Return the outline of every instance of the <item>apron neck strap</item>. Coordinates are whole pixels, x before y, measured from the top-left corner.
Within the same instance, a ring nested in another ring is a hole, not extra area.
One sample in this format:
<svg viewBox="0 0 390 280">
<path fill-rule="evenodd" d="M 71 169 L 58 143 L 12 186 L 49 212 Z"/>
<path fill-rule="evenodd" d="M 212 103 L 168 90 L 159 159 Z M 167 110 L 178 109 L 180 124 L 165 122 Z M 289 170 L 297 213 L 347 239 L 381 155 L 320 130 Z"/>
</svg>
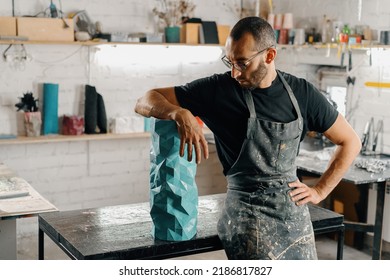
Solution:
<svg viewBox="0 0 390 280">
<path fill-rule="evenodd" d="M 291 88 L 288 84 L 287 82 L 282 75 L 279 70 L 276 70 L 279 77 L 288 93 L 292 103 L 297 113 L 298 118 L 301 118 L 301 112 L 297 101 L 293 93 Z"/>
<path fill-rule="evenodd" d="M 251 91 L 249 89 L 245 89 L 244 91 L 244 95 L 246 103 L 248 107 L 250 114 L 250 118 L 256 118 L 256 113 L 253 99 L 251 95 Z"/>
<path fill-rule="evenodd" d="M 276 70 L 277 74 L 279 78 L 282 82 L 284 86 L 287 91 L 291 101 L 297 114 L 299 125 L 299 127 L 302 131 L 303 127 L 303 122 L 301 112 L 297 101 L 290 86 L 288 84 L 279 70 Z M 249 110 L 250 116 L 250 118 L 256 118 L 256 113 L 253 99 L 251 95 L 251 91 L 248 89 L 244 89 L 244 94 L 245 100 Z"/>
</svg>

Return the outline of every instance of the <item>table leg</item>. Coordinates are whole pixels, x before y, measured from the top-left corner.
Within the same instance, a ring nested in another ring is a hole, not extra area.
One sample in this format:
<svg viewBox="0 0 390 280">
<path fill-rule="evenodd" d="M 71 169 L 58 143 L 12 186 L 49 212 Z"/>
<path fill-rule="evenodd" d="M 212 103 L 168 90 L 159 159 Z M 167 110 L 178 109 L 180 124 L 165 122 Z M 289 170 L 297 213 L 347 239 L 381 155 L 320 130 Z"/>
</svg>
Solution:
<svg viewBox="0 0 390 280">
<path fill-rule="evenodd" d="M 17 258 L 17 249 L 16 226 L 16 219 L 11 219 L 7 220 L 0 220 L 0 260 L 16 260 Z"/>
<path fill-rule="evenodd" d="M 362 184 L 356 185 L 357 190 L 358 188 L 359 194 L 359 199 L 357 203 L 355 203 L 355 209 L 357 215 L 358 221 L 358 222 L 363 223 L 367 223 L 367 218 L 368 200 L 368 196 L 370 185 L 370 184 L 366 183 L 368 184 Z M 356 231 L 354 234 L 354 239 L 353 243 L 354 247 L 358 249 L 359 250 L 363 250 L 364 248 L 364 240 L 366 233 L 366 231 Z"/>
<path fill-rule="evenodd" d="M 373 248 L 373 253 L 372 258 L 373 260 L 377 260 L 381 259 L 382 245 L 382 236 L 383 218 L 385 195 L 386 181 L 382 182 L 377 183 L 377 201 L 375 219 L 374 233 Z"/>
<path fill-rule="evenodd" d="M 343 255 L 344 239 L 345 229 L 344 227 L 338 231 L 338 235 L 337 252 L 337 260 L 341 260 L 343 259 Z"/>
<path fill-rule="evenodd" d="M 39 227 L 38 238 L 38 256 L 39 260 L 44 260 L 44 233 Z"/>
</svg>

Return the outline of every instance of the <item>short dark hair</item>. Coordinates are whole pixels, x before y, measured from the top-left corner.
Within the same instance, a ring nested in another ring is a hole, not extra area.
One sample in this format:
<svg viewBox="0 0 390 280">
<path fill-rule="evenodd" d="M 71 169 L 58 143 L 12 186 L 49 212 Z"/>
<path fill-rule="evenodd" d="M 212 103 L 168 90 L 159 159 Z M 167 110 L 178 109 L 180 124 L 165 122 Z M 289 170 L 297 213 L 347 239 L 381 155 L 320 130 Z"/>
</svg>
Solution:
<svg viewBox="0 0 390 280">
<path fill-rule="evenodd" d="M 267 21 L 262 18 L 253 16 L 254 17 L 247 17 L 243 18 L 236 23 L 232 29 L 230 33 L 230 37 L 235 41 L 239 40 L 246 33 L 250 33 L 253 37 L 259 50 L 272 46 L 276 46 L 276 42 L 275 33 L 271 25 Z"/>
</svg>

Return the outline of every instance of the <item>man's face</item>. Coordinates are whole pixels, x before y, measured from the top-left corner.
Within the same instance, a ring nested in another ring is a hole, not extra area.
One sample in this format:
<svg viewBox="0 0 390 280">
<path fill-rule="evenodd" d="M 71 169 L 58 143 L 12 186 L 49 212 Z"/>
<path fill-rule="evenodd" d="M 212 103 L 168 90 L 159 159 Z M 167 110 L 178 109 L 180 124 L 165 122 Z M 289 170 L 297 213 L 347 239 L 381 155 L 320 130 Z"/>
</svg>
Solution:
<svg viewBox="0 0 390 280">
<path fill-rule="evenodd" d="M 226 46 L 226 57 L 233 65 L 231 68 L 231 73 L 232 77 L 238 81 L 242 87 L 247 88 L 254 88 L 259 87 L 260 82 L 266 77 L 268 70 L 265 60 L 267 50 L 259 50 L 256 46 L 255 42 L 251 34 L 245 34 L 239 41 L 233 41 L 230 37 L 228 40 Z"/>
</svg>

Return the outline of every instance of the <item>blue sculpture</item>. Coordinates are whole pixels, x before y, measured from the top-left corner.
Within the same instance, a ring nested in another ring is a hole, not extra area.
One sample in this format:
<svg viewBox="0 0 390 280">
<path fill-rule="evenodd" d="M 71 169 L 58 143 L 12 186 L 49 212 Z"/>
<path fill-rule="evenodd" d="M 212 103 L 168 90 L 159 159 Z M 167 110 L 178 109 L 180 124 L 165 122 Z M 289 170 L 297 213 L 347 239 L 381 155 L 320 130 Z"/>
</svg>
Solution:
<svg viewBox="0 0 390 280">
<path fill-rule="evenodd" d="M 180 140 L 175 121 L 152 119 L 151 123 L 152 143 L 151 151 L 150 190 L 150 201 L 151 209 L 150 213 L 153 223 L 152 233 L 155 238 L 163 240 L 174 241 L 180 241 L 192 239 L 196 234 L 198 207 L 198 193 L 195 180 L 196 168 L 196 161 L 188 162 L 187 155 L 181 158 L 179 154 Z"/>
</svg>

